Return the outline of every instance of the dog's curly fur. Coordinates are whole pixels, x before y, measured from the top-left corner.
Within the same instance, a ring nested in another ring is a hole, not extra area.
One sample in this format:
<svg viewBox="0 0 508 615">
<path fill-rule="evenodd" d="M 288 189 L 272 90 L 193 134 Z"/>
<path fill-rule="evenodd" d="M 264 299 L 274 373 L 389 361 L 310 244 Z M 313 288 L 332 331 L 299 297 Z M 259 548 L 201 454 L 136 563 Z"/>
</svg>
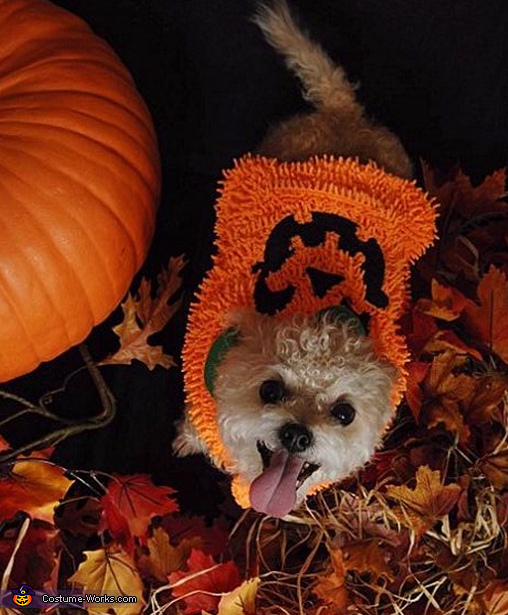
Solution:
<svg viewBox="0 0 508 615">
<path fill-rule="evenodd" d="M 281 446 L 278 435 L 285 424 L 303 424 L 312 434 L 312 444 L 299 456 L 319 467 L 297 490 L 297 504 L 316 484 L 339 480 L 366 463 L 379 442 L 383 429 L 391 415 L 390 392 L 395 372 L 393 367 L 378 360 L 373 353 L 369 338 L 357 333 L 351 323 L 306 316 L 296 317 L 288 321 L 278 322 L 271 317 L 254 314 L 245 314 L 234 323 L 240 332 L 240 343 L 229 352 L 220 368 L 215 392 L 221 438 L 238 466 L 234 470 L 250 482 L 263 472 L 263 465 L 255 443 L 260 440 L 273 452 Z M 271 380 L 280 382 L 288 396 L 279 403 L 263 404 L 259 393 L 262 382 Z M 342 427 L 329 410 L 339 401 L 351 404 L 356 410 L 355 420 L 348 427 Z"/>
<path fill-rule="evenodd" d="M 316 485 L 339 480 L 367 462 L 375 450 L 392 415 L 390 392 L 398 370 L 374 355 L 370 338 L 360 333 L 352 320 L 339 322 L 331 317 L 301 315 L 286 321 L 255 313 L 231 314 L 228 324 L 238 331 L 238 343 L 230 349 L 220 364 L 214 392 L 220 436 L 235 466 L 233 470 L 249 485 L 266 470 L 267 462 L 260 453 L 260 444 L 273 455 L 288 445 L 282 441 L 281 430 L 287 425 L 301 425 L 309 436 L 301 450 L 289 449 L 291 455 L 312 465 L 314 472 L 296 485 L 295 505 L 301 502 Z M 316 154 L 331 154 L 375 161 L 388 171 L 406 178 L 411 176 L 411 163 L 400 142 L 390 131 L 369 121 L 341 67 L 335 66 L 328 56 L 297 27 L 285 2 L 280 0 L 269 6 L 262 6 L 254 19 L 271 45 L 285 57 L 287 64 L 302 81 L 306 97 L 316 108 L 315 112 L 291 118 L 271 130 L 258 149 L 258 153 L 285 161 L 302 160 Z M 206 453 L 206 449 L 189 420 L 185 419 L 180 425 L 174 449 L 179 455 Z M 261 387 L 267 381 L 278 382 L 284 391 L 283 397 L 270 403 L 262 400 Z M 348 404 L 354 411 L 354 421 L 341 423 L 332 411 L 338 403 Z M 261 506 L 260 511 L 272 513 Z"/>
</svg>

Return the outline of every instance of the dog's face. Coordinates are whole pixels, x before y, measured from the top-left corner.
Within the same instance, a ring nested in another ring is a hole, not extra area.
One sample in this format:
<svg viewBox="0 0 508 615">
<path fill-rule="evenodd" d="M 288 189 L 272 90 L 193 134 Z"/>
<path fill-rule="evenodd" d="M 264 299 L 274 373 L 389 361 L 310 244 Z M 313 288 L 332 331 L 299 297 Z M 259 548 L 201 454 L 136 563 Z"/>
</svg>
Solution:
<svg viewBox="0 0 508 615">
<path fill-rule="evenodd" d="M 237 345 L 230 349 L 219 366 L 214 395 L 217 407 L 220 436 L 241 478 L 250 485 L 251 506 L 258 511 L 280 518 L 297 506 L 314 487 L 324 482 L 336 482 L 367 462 L 372 455 L 391 416 L 390 393 L 397 370 L 375 358 L 369 338 L 359 334 L 351 322 L 340 322 L 324 317 L 300 317 L 284 322 L 265 316 L 243 313 L 234 324 L 240 333 Z"/>
</svg>

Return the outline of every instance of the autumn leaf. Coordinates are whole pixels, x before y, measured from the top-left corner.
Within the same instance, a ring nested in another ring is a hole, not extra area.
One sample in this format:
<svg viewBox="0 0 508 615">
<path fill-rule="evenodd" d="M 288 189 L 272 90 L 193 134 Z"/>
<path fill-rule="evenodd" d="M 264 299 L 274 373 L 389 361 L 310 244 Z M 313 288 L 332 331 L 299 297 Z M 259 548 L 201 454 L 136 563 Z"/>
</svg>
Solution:
<svg viewBox="0 0 508 615">
<path fill-rule="evenodd" d="M 191 553 L 193 548 L 201 548 L 202 542 L 199 537 L 189 538 L 184 538 L 177 546 L 173 546 L 167 533 L 161 528 L 155 528 L 152 536 L 147 540 L 146 549 L 148 553 L 142 553 L 139 558 L 138 565 L 144 577 L 149 578 L 153 578 L 160 582 L 165 582 L 169 574 L 181 569 L 188 559 Z"/>
<path fill-rule="evenodd" d="M 215 558 L 223 557 L 225 551 L 229 534 L 229 527 L 226 521 L 222 518 L 215 519 L 212 525 L 206 525 L 202 517 L 193 517 L 173 514 L 165 517 L 161 520 L 161 525 L 169 536 L 172 544 L 176 546 L 183 540 L 187 540 L 191 541 L 199 538 L 201 545 L 199 549 Z"/>
<path fill-rule="evenodd" d="M 465 355 L 469 355 L 480 361 L 482 360 L 482 355 L 477 349 L 467 344 L 452 331 L 447 329 L 438 329 L 433 335 L 425 344 L 423 348 L 423 352 L 429 354 L 437 354 L 448 351 L 452 351 L 456 354 Z"/>
<path fill-rule="evenodd" d="M 501 442 L 500 445 L 494 448 L 488 453 L 482 456 L 478 462 L 478 465 L 480 469 L 485 475 L 493 486 L 497 489 L 503 489 L 508 488 L 508 446 Z"/>
<path fill-rule="evenodd" d="M 470 334 L 482 342 L 508 364 L 508 285 L 505 273 L 492 266 L 486 275 L 480 280 L 477 290 L 479 306 L 470 300 L 464 311 L 463 319 Z"/>
<path fill-rule="evenodd" d="M 139 615 L 145 603 L 143 596 L 143 584 L 138 572 L 130 556 L 117 547 L 113 546 L 107 549 L 101 549 L 94 551 L 85 551 L 86 560 L 80 564 L 78 570 L 68 579 L 68 583 L 75 583 L 82 586 L 84 593 L 104 593 L 109 595 L 136 596 L 137 603 L 123 603 L 117 611 L 123 615 Z M 105 609 L 103 604 L 88 603 L 87 609 L 89 613 L 103 614 Z"/>
<path fill-rule="evenodd" d="M 102 511 L 99 523 L 99 532 L 102 536 L 107 531 L 110 537 L 129 554 L 133 553 L 135 546 L 134 536 L 129 525 L 128 518 L 122 514 L 114 502 L 106 496 L 100 500 L 101 511 Z"/>
<path fill-rule="evenodd" d="M 387 496 L 399 503 L 404 514 L 400 515 L 400 520 L 409 524 L 417 534 L 421 534 L 434 525 L 437 521 L 450 512 L 457 502 L 462 490 L 458 484 L 442 485 L 439 471 L 433 471 L 427 466 L 422 466 L 417 469 L 415 489 L 411 489 L 406 486 L 399 486 L 389 485 L 386 489 Z"/>
<path fill-rule="evenodd" d="M 484 615 L 508 615 L 508 584 L 505 582 L 495 581 L 488 587 L 481 600 L 484 611 L 483 610 Z"/>
<path fill-rule="evenodd" d="M 37 459 L 24 458 L 16 462 L 11 471 L 6 477 L 0 479 L 0 519 L 11 519 L 19 510 L 27 513 L 34 519 L 38 519 L 53 523 L 54 509 L 60 500 L 65 494 L 72 482 L 64 476 L 64 470 L 55 464 Z"/>
<path fill-rule="evenodd" d="M 218 615 L 256 615 L 256 599 L 257 593 L 261 580 L 258 578 L 253 578 L 244 582 L 238 587 L 221 598 L 219 602 L 218 611 Z"/>
<path fill-rule="evenodd" d="M 502 198 L 505 193 L 506 171 L 500 170 L 487 177 L 481 185 L 473 187 L 469 178 L 457 168 L 443 181 L 436 172 L 424 164 L 424 182 L 426 189 L 440 202 L 440 214 L 438 225 L 439 244 L 419 262 L 418 267 L 425 280 L 434 277 L 438 271 L 440 276 L 456 282 L 467 295 L 474 291 L 479 275 L 492 264 L 506 263 L 506 244 L 501 236 L 506 233 L 508 214 L 508 206 Z"/>
<path fill-rule="evenodd" d="M 409 347 L 414 357 L 419 358 L 423 350 L 428 342 L 438 330 L 435 320 L 430 316 L 421 312 L 414 307 L 410 315 L 410 325 L 406 335 Z"/>
<path fill-rule="evenodd" d="M 120 534 L 125 541 L 125 522 L 132 536 L 144 537 L 153 516 L 159 516 L 178 511 L 178 504 L 167 496 L 175 494 L 174 490 L 168 487 L 160 487 L 153 484 L 148 476 L 139 474 L 130 476 L 122 476 L 114 475 L 106 493 L 101 499 L 101 504 L 104 512 L 102 529 L 108 528 L 114 538 Z"/>
<path fill-rule="evenodd" d="M 0 435 L 0 453 L 5 451 L 9 449 L 10 447 L 9 443 Z"/>
<path fill-rule="evenodd" d="M 58 555 L 62 545 L 59 532 L 51 524 L 40 521 L 32 521 L 17 551 L 10 577 L 10 586 L 19 587 L 25 582 L 33 587 L 41 589 L 46 587 L 56 566 Z M 5 570 L 18 540 L 19 524 L 11 527 L 7 525 L 3 528 L 0 538 L 0 572 Z"/>
<path fill-rule="evenodd" d="M 70 501 L 62 501 L 56 511 L 55 518 L 55 525 L 60 529 L 70 533 L 75 536 L 92 536 L 98 533 L 100 520 L 102 511 L 102 507 L 96 498 L 88 497 L 79 497 L 70 499 Z"/>
<path fill-rule="evenodd" d="M 241 584 L 241 577 L 235 564 L 231 562 L 216 564 L 213 558 L 199 550 L 193 549 L 187 563 L 188 571 L 179 571 L 171 573 L 168 577 L 174 598 L 181 598 L 185 603 L 185 608 L 183 612 L 187 615 L 201 614 L 201 610 L 210 611 L 216 611 L 220 597 L 214 594 L 229 593 Z"/>
<path fill-rule="evenodd" d="M 474 392 L 476 384 L 473 378 L 466 374 L 454 375 L 453 370 L 461 364 L 457 362 L 457 356 L 452 352 L 446 352 L 435 357 L 423 385 L 424 404 L 418 418 L 430 428 L 442 423 L 449 432 L 459 435 L 461 442 L 466 442 L 470 436 L 469 428 L 465 423 L 461 412 L 462 404 L 467 402 Z"/>
<path fill-rule="evenodd" d="M 455 169 L 452 176 L 446 182 L 439 181 L 437 175 L 430 166 L 424 163 L 423 170 L 425 188 L 440 202 L 441 220 L 451 212 L 456 217 L 462 217 L 469 220 L 474 216 L 492 210 L 502 211 L 506 210 L 506 204 L 499 199 L 505 194 L 506 176 L 506 169 L 500 169 L 490 175 L 478 186 L 473 186 L 469 177 L 461 169 Z"/>
<path fill-rule="evenodd" d="M 423 391 L 420 385 L 426 377 L 431 364 L 429 363 L 414 361 L 407 366 L 408 375 L 405 395 L 406 401 L 416 421 L 419 421 L 420 411 L 424 397 Z"/>
<path fill-rule="evenodd" d="M 327 612 L 331 615 L 346 615 L 348 604 L 348 594 L 345 582 L 345 576 L 346 572 L 343 559 L 343 554 L 341 548 L 336 548 L 331 551 L 330 556 L 331 567 L 332 569 L 330 573 L 316 575 L 317 582 L 313 589 L 313 593 L 329 607 Z"/>
<path fill-rule="evenodd" d="M 355 570 L 361 573 L 367 572 L 371 574 L 372 578 L 376 580 L 383 574 L 389 581 L 394 579 L 392 571 L 387 561 L 387 550 L 380 548 L 378 539 L 371 539 L 345 545 L 342 549 L 343 553 L 343 563 L 346 570 Z"/>
<path fill-rule="evenodd" d="M 181 286 L 181 271 L 185 263 L 183 256 L 170 258 L 168 266 L 158 277 L 158 287 L 155 299 L 151 298 L 151 283 L 143 277 L 136 298 L 129 294 L 122 306 L 124 317 L 123 322 L 112 329 L 120 339 L 120 347 L 118 351 L 103 361 L 100 365 L 111 364 L 129 364 L 135 359 L 143 362 L 151 371 L 158 365 L 168 369 L 175 365 L 173 358 L 164 353 L 162 346 L 152 346 L 147 342 L 150 336 L 161 331 L 181 306 L 181 299 L 171 301 L 179 290 Z"/>
<path fill-rule="evenodd" d="M 469 424 L 481 427 L 488 425 L 495 421 L 503 424 L 502 408 L 502 404 L 508 390 L 508 375 L 497 373 L 483 376 L 476 378 L 476 386 L 473 395 L 467 400 L 464 410 L 464 416 Z"/>
<path fill-rule="evenodd" d="M 433 279 L 431 285 L 431 293 L 432 299 L 428 299 L 422 298 L 418 300 L 415 307 L 421 312 L 441 320 L 448 321 L 456 320 L 460 315 L 468 302 L 468 299 L 456 289 L 451 286 L 442 285 L 437 280 Z"/>
</svg>

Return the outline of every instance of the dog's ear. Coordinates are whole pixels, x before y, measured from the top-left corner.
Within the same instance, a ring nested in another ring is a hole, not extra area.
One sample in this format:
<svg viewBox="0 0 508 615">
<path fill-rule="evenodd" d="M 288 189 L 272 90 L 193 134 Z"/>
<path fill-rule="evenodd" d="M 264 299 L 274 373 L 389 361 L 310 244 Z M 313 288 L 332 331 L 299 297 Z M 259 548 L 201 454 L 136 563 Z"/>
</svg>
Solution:
<svg viewBox="0 0 508 615">
<path fill-rule="evenodd" d="M 176 426 L 177 430 L 177 436 L 172 444 L 173 453 L 178 457 L 183 457 L 196 454 L 205 454 L 208 452 L 206 446 L 199 436 L 196 430 L 188 418 L 188 417 L 178 422 Z"/>
</svg>

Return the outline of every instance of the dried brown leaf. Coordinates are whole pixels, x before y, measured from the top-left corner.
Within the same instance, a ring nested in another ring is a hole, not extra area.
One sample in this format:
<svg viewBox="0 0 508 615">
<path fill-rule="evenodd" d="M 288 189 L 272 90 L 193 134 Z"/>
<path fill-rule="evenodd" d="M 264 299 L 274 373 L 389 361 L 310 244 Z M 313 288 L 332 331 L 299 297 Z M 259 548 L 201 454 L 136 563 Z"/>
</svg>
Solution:
<svg viewBox="0 0 508 615">
<path fill-rule="evenodd" d="M 434 525 L 437 521 L 450 512 L 457 502 L 462 490 L 458 484 L 444 485 L 441 482 L 440 472 L 431 470 L 427 465 L 418 468 L 416 475 L 416 485 L 413 490 L 405 486 L 397 486 L 389 485 L 386 490 L 387 496 L 398 502 L 405 513 L 400 519 L 403 522 L 408 522 L 418 535 Z"/>
<path fill-rule="evenodd" d="M 147 342 L 150 336 L 161 331 L 180 307 L 181 299 L 171 301 L 182 285 L 181 271 L 185 263 L 183 256 L 170 259 L 168 266 L 158 277 L 158 287 L 155 299 L 151 299 L 151 283 L 145 279 L 142 280 L 136 298 L 129 294 L 122 306 L 124 321 L 112 329 L 120 338 L 120 349 L 100 364 L 129 364 L 135 359 L 143 362 L 151 371 L 158 365 L 168 369 L 175 365 L 173 358 L 164 353 L 162 346 L 152 346 Z"/>
</svg>

